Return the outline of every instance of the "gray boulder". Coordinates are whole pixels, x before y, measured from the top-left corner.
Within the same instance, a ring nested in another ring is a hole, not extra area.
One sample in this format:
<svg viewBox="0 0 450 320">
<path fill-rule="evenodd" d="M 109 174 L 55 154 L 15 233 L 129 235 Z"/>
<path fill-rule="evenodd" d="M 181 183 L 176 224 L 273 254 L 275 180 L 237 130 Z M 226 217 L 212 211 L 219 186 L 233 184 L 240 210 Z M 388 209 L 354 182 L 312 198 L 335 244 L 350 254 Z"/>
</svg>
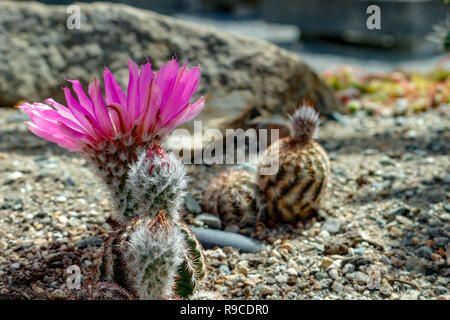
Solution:
<svg viewBox="0 0 450 320">
<path fill-rule="evenodd" d="M 144 63 L 148 57 L 156 70 L 175 55 L 182 61 L 189 58 L 191 65 L 201 64 L 202 77 L 197 96 L 204 95 L 207 99 L 207 106 L 199 119 L 205 121 L 207 127 L 245 127 L 248 120 L 260 116 L 285 115 L 293 111 L 301 100 L 309 99 L 316 103 L 323 114 L 328 114 L 341 106 L 333 93 L 307 65 L 296 55 L 263 41 L 217 31 L 144 10 L 124 5 L 108 3 L 77 4 L 81 10 L 81 29 L 67 29 L 66 21 L 71 14 L 67 12 L 67 6 L 57 5 L 51 6 L 33 2 L 22 2 L 0 1 L 0 106 L 10 106 L 22 100 L 41 101 L 51 96 L 64 103 L 61 87 L 69 84 L 64 79 L 80 79 L 84 86 L 95 77 L 101 77 L 104 66 L 108 66 L 125 88 L 128 79 L 127 58 L 131 58 L 138 63 Z"/>
</svg>

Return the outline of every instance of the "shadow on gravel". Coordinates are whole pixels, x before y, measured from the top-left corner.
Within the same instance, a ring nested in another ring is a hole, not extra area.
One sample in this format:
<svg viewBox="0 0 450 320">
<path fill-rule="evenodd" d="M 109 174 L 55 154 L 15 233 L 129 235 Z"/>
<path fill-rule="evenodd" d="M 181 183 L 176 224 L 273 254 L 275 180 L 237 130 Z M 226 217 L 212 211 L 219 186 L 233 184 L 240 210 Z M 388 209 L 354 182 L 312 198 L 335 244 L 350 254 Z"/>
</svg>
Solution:
<svg viewBox="0 0 450 320">
<path fill-rule="evenodd" d="M 443 202 L 447 200 L 447 196 L 450 191 L 450 184 L 443 181 L 440 178 L 436 177 L 431 180 L 425 180 L 419 181 L 416 185 L 403 188 L 390 188 L 379 191 L 368 190 L 360 195 L 354 195 L 351 200 L 354 204 L 363 204 L 378 201 L 382 201 L 392 199 L 400 200 L 404 203 L 411 206 L 424 209 L 428 208 L 429 205 Z"/>
<path fill-rule="evenodd" d="M 338 138 L 331 136 L 319 139 L 320 143 L 322 143 L 327 151 L 336 151 L 342 154 L 361 154 L 368 149 L 376 149 L 383 154 L 384 151 L 391 152 L 401 155 L 402 152 L 426 151 L 427 155 L 446 155 L 450 153 L 450 134 L 434 134 L 427 136 L 417 137 L 413 139 L 409 139 L 384 133 L 372 136 L 358 135 L 342 138 Z"/>
</svg>

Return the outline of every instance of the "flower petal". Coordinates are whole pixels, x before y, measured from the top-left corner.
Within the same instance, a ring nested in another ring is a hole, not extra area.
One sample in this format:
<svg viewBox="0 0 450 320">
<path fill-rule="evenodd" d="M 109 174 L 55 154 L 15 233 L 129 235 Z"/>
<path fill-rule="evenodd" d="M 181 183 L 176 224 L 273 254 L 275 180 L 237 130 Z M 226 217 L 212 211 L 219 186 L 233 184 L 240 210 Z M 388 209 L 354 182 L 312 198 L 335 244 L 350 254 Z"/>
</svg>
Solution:
<svg viewBox="0 0 450 320">
<path fill-rule="evenodd" d="M 91 99 L 93 103 L 95 118 L 99 124 L 98 129 L 106 135 L 106 137 L 110 137 L 114 135 L 114 128 L 111 122 L 111 120 L 107 109 L 102 96 L 98 79 L 95 79 L 94 82 L 89 84 L 88 92 Z"/>
<path fill-rule="evenodd" d="M 105 100 L 108 105 L 112 103 L 116 103 L 122 105 L 122 106 L 126 106 L 126 98 L 124 93 L 122 89 L 108 68 L 105 68 L 103 75 L 104 80 L 105 92 Z"/>
<path fill-rule="evenodd" d="M 152 68 L 150 62 L 147 62 L 147 64 L 143 65 L 140 70 L 139 87 L 139 96 L 140 100 L 139 105 L 139 110 L 137 114 L 138 117 L 149 107 L 150 103 L 151 94 L 151 90 L 154 78 L 154 73 L 152 72 Z"/>
<path fill-rule="evenodd" d="M 137 118 L 137 112 L 138 114 L 140 100 L 139 95 L 139 69 L 137 65 L 130 59 L 128 60 L 129 70 L 129 80 L 127 94 L 127 108 L 132 127 L 134 123 Z"/>
<path fill-rule="evenodd" d="M 78 98 L 79 103 L 92 115 L 94 115 L 92 102 L 90 100 L 86 95 L 83 89 L 79 80 L 67 80 L 72 83 L 72 87 Z"/>
</svg>

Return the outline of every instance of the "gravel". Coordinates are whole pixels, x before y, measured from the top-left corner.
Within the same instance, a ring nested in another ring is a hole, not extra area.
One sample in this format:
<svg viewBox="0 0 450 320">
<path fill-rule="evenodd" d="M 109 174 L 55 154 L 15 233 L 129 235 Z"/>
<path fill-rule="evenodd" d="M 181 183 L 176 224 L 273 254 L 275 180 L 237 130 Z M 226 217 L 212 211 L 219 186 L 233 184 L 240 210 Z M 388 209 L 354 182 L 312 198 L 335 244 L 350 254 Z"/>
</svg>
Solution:
<svg viewBox="0 0 450 320">
<path fill-rule="evenodd" d="M 205 249 L 209 272 L 205 280 L 205 287 L 215 289 L 228 299 L 450 299 L 449 235 L 450 161 L 450 120 L 448 109 L 438 109 L 415 115 L 391 117 L 366 115 L 358 112 L 346 118 L 346 125 L 328 119 L 322 126 L 319 140 L 331 156 L 332 176 L 325 204 L 317 216 L 293 226 L 270 223 L 251 229 L 238 229 L 233 231 L 266 243 L 259 251 L 246 253 L 230 247 Z M 29 134 L 25 124 L 17 120 L 20 111 L 0 108 L 0 299 L 63 299 L 68 295 L 66 267 L 78 265 L 85 280 L 95 261 L 101 243 L 115 226 L 110 219 L 111 207 L 106 193 L 83 159 Z M 195 178 L 190 186 L 191 203 L 183 218 L 190 224 L 202 219 L 203 211 L 193 207 L 194 199 L 198 206 L 210 178 L 218 174 L 224 166 L 189 166 L 189 173 Z"/>
</svg>

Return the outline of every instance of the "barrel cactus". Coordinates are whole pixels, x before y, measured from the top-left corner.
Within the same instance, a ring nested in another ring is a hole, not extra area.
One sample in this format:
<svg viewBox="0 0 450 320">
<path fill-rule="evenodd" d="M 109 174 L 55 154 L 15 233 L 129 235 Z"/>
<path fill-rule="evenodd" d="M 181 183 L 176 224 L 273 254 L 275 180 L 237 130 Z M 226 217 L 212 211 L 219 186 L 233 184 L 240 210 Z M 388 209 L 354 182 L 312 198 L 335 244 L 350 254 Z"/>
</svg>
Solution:
<svg viewBox="0 0 450 320">
<path fill-rule="evenodd" d="M 264 207 L 263 202 L 258 190 L 257 181 L 255 173 L 244 169 L 229 169 L 224 171 L 217 177 L 211 180 L 209 186 L 204 194 L 203 201 L 203 206 L 205 210 L 218 216 L 222 221 L 224 225 L 229 225 L 233 224 L 242 227 L 249 226 L 253 226 L 259 221 L 264 220 Z"/>
<path fill-rule="evenodd" d="M 275 142 L 266 150 L 262 157 L 259 169 L 258 184 L 267 202 L 267 212 L 269 217 L 274 220 L 289 223 L 295 223 L 302 219 L 310 217 L 320 206 L 325 194 L 330 176 L 330 164 L 326 151 L 314 139 L 318 132 L 319 121 L 319 115 L 312 106 L 304 105 L 295 111 L 291 119 L 290 130 L 290 135 Z M 274 157 L 279 157 L 279 167 L 275 175 L 261 175 L 261 169 L 273 163 Z"/>
</svg>

